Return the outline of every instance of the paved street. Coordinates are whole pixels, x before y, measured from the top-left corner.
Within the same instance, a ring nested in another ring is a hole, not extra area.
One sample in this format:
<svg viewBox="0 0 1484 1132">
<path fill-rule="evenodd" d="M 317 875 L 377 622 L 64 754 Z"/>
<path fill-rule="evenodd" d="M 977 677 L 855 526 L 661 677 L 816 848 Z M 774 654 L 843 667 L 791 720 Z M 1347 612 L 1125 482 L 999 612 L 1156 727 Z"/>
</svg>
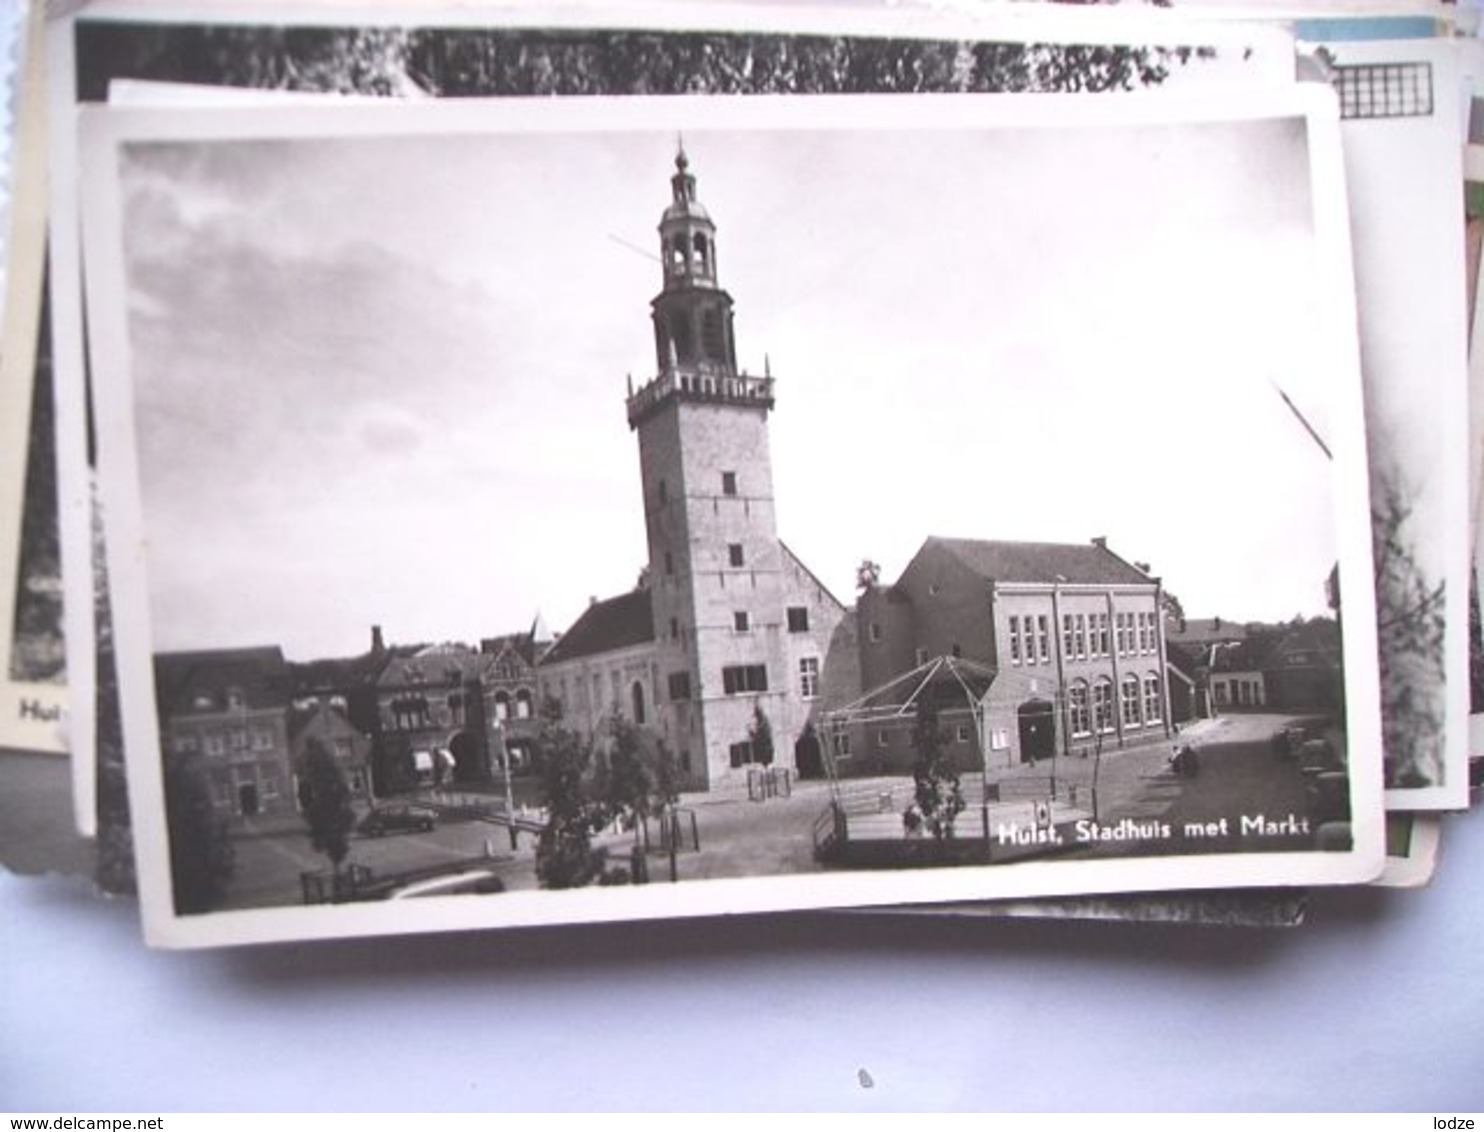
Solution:
<svg viewBox="0 0 1484 1132">
<path fill-rule="evenodd" d="M 1200 768 L 1195 778 L 1176 777 L 1167 763 L 1171 743 L 1162 740 L 1089 759 L 1073 758 L 997 770 L 991 778 L 1005 782 L 1056 775 L 1060 798 L 1076 785 L 1077 813 L 1059 805 L 1056 819 L 1089 815 L 1095 783 L 1098 823 L 1113 828 L 1122 820 L 1171 828 L 1169 838 L 1121 838 L 1067 846 L 1067 856 L 1105 856 L 1143 853 L 1294 850 L 1312 847 L 1312 834 L 1299 826 L 1306 817 L 1304 782 L 1295 762 L 1274 758 L 1270 737 L 1289 717 L 1266 714 L 1231 716 L 1188 727 L 1180 738 L 1198 745 Z M 754 803 L 739 795 L 688 794 L 681 803 L 695 814 L 701 848 L 676 854 L 679 879 L 782 875 L 821 870 L 813 855 L 813 825 L 828 806 L 831 792 L 824 782 L 796 782 L 791 796 Z M 384 875 L 475 858 L 485 858 L 510 890 L 535 888 L 534 836 L 522 835 L 513 853 L 505 828 L 480 821 L 444 821 L 432 832 L 354 839 L 349 860 Z M 314 851 L 296 820 L 284 820 L 274 832 L 263 831 L 236 840 L 238 866 L 225 906 L 239 908 L 294 904 L 301 900 L 300 872 L 327 869 L 328 860 Z M 869 836 L 893 837 L 900 828 L 900 813 L 912 797 L 911 779 L 901 777 L 849 781 L 848 790 L 882 799 L 882 810 Z M 1026 821 L 1031 803 L 1009 803 L 991 809 L 991 829 L 1000 821 Z M 633 834 L 608 832 L 595 840 L 620 857 L 632 851 Z M 655 851 L 648 857 L 651 881 L 668 880 L 669 856 Z M 959 821 L 962 834 L 979 831 L 977 806 Z M 1250 824 L 1260 815 L 1266 824 L 1260 834 Z M 965 785 L 977 796 L 977 783 Z"/>
<path fill-rule="evenodd" d="M 1177 777 L 1167 764 L 1171 743 L 1160 743 L 1105 756 L 1098 789 L 1098 819 L 1105 825 L 1127 818 L 1137 822 L 1164 822 L 1183 840 L 1185 849 L 1192 852 L 1233 851 L 1294 851 L 1313 847 L 1312 832 L 1241 833 L 1244 816 L 1250 824 L 1259 816 L 1278 823 L 1293 814 L 1299 824 L 1308 816 L 1304 779 L 1295 761 L 1276 758 L 1270 741 L 1274 732 L 1293 718 L 1271 714 L 1231 715 L 1201 722 L 1184 730 L 1180 740 L 1197 745 L 1200 772 L 1193 778 Z M 1166 841 L 1153 846 L 1136 841 L 1100 844 L 1084 851 L 1089 855 L 1104 856 L 1150 851 L 1180 851 L 1182 847 Z M 1193 839 L 1182 836 L 1189 822 L 1212 831 Z"/>
</svg>

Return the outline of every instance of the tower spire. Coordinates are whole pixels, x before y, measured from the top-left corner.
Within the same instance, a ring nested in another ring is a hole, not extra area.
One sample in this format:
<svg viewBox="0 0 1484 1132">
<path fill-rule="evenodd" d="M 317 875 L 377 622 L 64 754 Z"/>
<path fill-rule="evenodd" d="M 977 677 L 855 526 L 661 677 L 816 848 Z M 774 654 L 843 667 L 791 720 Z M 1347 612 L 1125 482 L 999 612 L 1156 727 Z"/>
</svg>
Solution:
<svg viewBox="0 0 1484 1132">
<path fill-rule="evenodd" d="M 732 298 L 718 283 L 715 224 L 697 196 L 695 177 L 682 135 L 676 134 L 670 200 L 658 223 L 663 277 L 661 290 L 651 301 L 657 377 L 627 399 L 631 427 L 661 408 L 671 398 L 705 398 L 713 402 L 734 400 L 750 409 L 768 411 L 772 406 L 772 379 L 749 378 L 737 371 Z"/>
</svg>

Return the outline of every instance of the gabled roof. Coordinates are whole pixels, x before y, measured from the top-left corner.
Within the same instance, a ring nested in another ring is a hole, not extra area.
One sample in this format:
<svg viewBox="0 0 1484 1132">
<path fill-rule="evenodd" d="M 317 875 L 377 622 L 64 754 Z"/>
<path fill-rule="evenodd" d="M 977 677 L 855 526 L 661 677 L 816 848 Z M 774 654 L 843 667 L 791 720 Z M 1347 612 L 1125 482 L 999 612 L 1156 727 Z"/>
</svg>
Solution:
<svg viewBox="0 0 1484 1132">
<path fill-rule="evenodd" d="M 1248 631 L 1243 623 L 1218 618 L 1188 618 L 1181 622 L 1166 620 L 1165 633 L 1167 641 L 1178 641 L 1199 647 L 1220 641 L 1238 641 L 1247 639 Z"/>
<path fill-rule="evenodd" d="M 163 717 L 185 714 L 228 711 L 233 696 L 244 710 L 280 709 L 288 705 L 292 692 L 290 673 L 281 649 L 277 645 L 249 648 L 160 653 L 154 657 L 157 708 Z"/>
<path fill-rule="evenodd" d="M 1340 662 L 1341 636 L 1338 622 L 1325 618 L 1313 618 L 1300 625 L 1293 626 L 1270 651 L 1265 661 L 1271 666 L 1282 666 L 1336 664 Z"/>
<path fill-rule="evenodd" d="M 291 743 L 297 743 L 307 733 L 313 730 L 319 730 L 324 734 L 347 733 L 360 737 L 361 733 L 341 710 L 320 700 L 314 707 L 304 710 L 292 710 L 289 717 L 289 737 Z"/>
<path fill-rule="evenodd" d="M 387 664 L 377 682 L 382 688 L 409 685 L 424 685 L 432 687 L 448 687 L 480 679 L 488 662 L 487 657 L 463 645 L 443 644 L 425 647 L 411 656 L 394 656 Z"/>
<path fill-rule="evenodd" d="M 647 589 L 640 589 L 606 600 L 592 603 L 564 635 L 542 657 L 540 662 L 543 666 L 654 642 L 654 632 L 651 595 Z"/>
<path fill-rule="evenodd" d="M 823 582 L 798 556 L 783 540 L 779 538 L 779 547 L 783 554 L 806 576 L 812 581 L 823 596 L 843 611 L 847 606 L 836 597 Z"/>
<path fill-rule="evenodd" d="M 480 652 L 495 658 L 506 652 L 512 652 L 527 664 L 534 664 L 538 650 L 533 631 L 525 631 L 505 634 L 480 640 Z"/>
<path fill-rule="evenodd" d="M 1121 585 L 1125 584 L 1152 585 L 1155 580 L 1098 543 L 1074 544 L 994 541 L 932 537 L 927 539 L 919 553 L 923 554 L 936 547 L 952 555 L 970 570 L 986 580 L 1014 583 Z"/>
</svg>

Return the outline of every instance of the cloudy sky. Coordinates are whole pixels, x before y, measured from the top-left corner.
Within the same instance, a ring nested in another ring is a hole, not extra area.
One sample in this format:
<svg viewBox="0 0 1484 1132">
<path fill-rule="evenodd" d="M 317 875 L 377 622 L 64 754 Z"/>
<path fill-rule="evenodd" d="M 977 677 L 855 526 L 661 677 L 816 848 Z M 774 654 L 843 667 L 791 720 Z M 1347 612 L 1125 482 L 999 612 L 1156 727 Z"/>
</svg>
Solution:
<svg viewBox="0 0 1484 1132">
<path fill-rule="evenodd" d="M 278 643 L 294 658 L 360 651 L 374 622 L 393 640 L 473 639 L 526 626 L 537 612 L 564 629 L 589 600 L 629 589 L 646 560 L 636 444 L 624 417 L 625 380 L 654 376 L 648 302 L 661 284 L 655 227 L 668 198 L 677 125 L 659 104 L 647 129 L 132 143 L 123 153 L 131 357 L 156 648 Z M 1277 619 L 1323 611 L 1322 582 L 1335 558 L 1329 465 L 1273 389 L 1277 382 L 1325 433 L 1330 370 L 1313 326 L 1317 272 L 1302 122 L 1100 128 L 756 129 L 685 127 L 700 197 L 718 225 L 718 271 L 735 300 L 739 362 L 778 377 L 771 437 L 780 534 L 842 599 L 851 599 L 855 564 L 869 556 L 894 578 L 927 535 L 1082 542 L 1101 534 L 1126 558 L 1150 563 L 1193 615 Z"/>
</svg>

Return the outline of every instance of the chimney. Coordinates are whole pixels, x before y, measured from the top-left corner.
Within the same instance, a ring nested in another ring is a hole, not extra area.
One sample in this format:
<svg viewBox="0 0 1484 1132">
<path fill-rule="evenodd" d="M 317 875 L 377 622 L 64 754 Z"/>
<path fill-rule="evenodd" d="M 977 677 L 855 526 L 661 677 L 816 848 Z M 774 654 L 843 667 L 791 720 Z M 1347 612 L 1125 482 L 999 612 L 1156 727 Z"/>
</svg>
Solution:
<svg viewBox="0 0 1484 1132">
<path fill-rule="evenodd" d="M 1095 536 L 1091 541 L 1094 546 L 1101 550 L 1107 551 L 1107 540 L 1106 536 Z"/>
<path fill-rule="evenodd" d="M 371 626 L 371 634 L 372 638 L 371 649 L 373 655 L 379 656 L 385 652 L 382 628 L 379 624 Z"/>
</svg>

